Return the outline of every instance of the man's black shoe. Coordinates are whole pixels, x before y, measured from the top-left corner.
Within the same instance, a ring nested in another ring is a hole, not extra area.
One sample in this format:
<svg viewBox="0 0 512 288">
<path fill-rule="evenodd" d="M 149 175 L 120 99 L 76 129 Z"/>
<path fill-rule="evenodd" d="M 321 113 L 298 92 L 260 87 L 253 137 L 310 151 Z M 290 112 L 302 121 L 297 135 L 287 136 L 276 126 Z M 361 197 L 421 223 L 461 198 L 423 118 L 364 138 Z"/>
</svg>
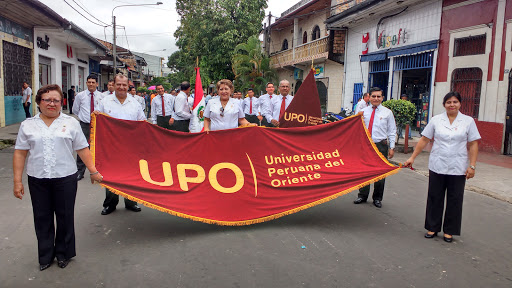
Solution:
<svg viewBox="0 0 512 288">
<path fill-rule="evenodd" d="M 126 209 L 130 210 L 134 212 L 140 212 L 141 210 L 141 208 L 136 204 L 137 205 L 130 206 L 126 206 Z"/>
<path fill-rule="evenodd" d="M 53 264 L 51 263 L 46 264 L 40 265 L 40 271 L 46 270 L 48 268 Z"/>
<path fill-rule="evenodd" d="M 104 207 L 101 213 L 101 215 L 107 215 L 111 213 L 115 210 L 116 210 L 116 207 L 106 206 L 108 207 Z"/>
<path fill-rule="evenodd" d="M 71 259 L 65 259 L 67 260 L 62 260 L 58 261 L 58 266 L 63 269 L 64 268 L 69 264 L 70 260 Z"/>
<path fill-rule="evenodd" d="M 78 181 L 82 180 L 84 178 L 84 174 L 80 173 L 78 173 L 77 180 Z"/>
<path fill-rule="evenodd" d="M 382 204 L 380 200 L 374 200 L 373 203 L 375 207 L 380 208 L 382 207 Z"/>
<path fill-rule="evenodd" d="M 358 198 L 352 203 L 357 204 L 366 203 L 367 201 L 367 199 L 362 198 Z"/>
</svg>

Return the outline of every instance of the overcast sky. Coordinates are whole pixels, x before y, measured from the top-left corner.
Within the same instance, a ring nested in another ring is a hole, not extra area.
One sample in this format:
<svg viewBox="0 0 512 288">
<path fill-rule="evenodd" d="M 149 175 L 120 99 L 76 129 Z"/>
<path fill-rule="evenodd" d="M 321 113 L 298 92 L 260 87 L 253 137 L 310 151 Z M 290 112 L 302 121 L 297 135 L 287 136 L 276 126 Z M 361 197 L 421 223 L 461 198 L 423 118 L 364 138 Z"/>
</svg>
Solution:
<svg viewBox="0 0 512 288">
<path fill-rule="evenodd" d="M 179 25 L 178 16 L 175 10 L 175 0 L 159 0 L 164 3 L 158 6 L 126 7 L 115 8 L 116 24 L 126 27 L 117 29 L 117 45 L 124 47 L 137 52 L 142 52 L 167 58 L 171 54 L 177 50 L 173 34 Z M 109 25 L 112 21 L 112 9 L 120 5 L 156 3 L 158 1 L 142 0 L 39 0 L 63 17 L 75 23 L 94 37 L 112 42 L 112 27 L 104 28 L 105 24 L 100 23 L 99 20 Z M 270 10 L 273 15 L 279 15 L 298 1 L 269 0 L 266 15 Z M 96 25 L 92 23 L 71 8 L 70 5 L 92 21 L 101 25 Z M 93 18 L 79 7 L 83 7 L 97 19 Z"/>
</svg>

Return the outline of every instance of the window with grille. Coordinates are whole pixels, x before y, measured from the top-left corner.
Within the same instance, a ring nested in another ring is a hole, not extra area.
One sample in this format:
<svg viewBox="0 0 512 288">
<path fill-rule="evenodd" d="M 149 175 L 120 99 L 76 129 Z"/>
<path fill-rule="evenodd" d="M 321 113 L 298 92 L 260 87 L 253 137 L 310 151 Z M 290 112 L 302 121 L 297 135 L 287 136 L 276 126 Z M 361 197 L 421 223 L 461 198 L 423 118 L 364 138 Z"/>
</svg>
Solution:
<svg viewBox="0 0 512 288">
<path fill-rule="evenodd" d="M 288 48 L 288 43 L 287 39 L 284 39 L 282 46 L 282 51 L 287 50 Z"/>
<path fill-rule="evenodd" d="M 320 30 L 319 26 L 315 26 L 312 33 L 312 40 L 316 40 L 320 38 Z"/>
<path fill-rule="evenodd" d="M 463 56 L 485 54 L 486 42 L 486 33 L 481 35 L 472 36 L 461 38 L 455 39 L 454 46 L 454 57 Z"/>
<path fill-rule="evenodd" d="M 306 30 L 303 35 L 303 43 L 302 41 L 303 44 L 307 43 L 308 40 L 306 39 L 308 39 L 307 32 Z"/>
<path fill-rule="evenodd" d="M 482 83 L 482 70 L 479 68 L 460 68 L 453 71 L 452 76 L 451 90 L 460 93 L 462 99 L 460 111 L 464 114 L 470 116 L 474 118 L 478 118 L 479 112 L 480 99 Z"/>
</svg>

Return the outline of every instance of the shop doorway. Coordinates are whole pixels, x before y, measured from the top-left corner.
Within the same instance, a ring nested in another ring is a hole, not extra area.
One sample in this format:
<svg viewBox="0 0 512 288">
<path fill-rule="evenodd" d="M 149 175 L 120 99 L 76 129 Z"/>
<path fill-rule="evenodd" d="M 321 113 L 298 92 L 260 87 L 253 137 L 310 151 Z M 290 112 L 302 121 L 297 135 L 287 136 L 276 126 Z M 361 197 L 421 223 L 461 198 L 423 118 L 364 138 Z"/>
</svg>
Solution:
<svg viewBox="0 0 512 288">
<path fill-rule="evenodd" d="M 370 62 L 369 71 L 369 89 L 374 87 L 378 87 L 383 90 L 383 94 L 384 100 L 382 101 L 387 101 L 387 96 L 389 76 L 389 67 L 390 62 L 389 58 L 384 60 Z"/>
<path fill-rule="evenodd" d="M 64 100 L 63 107 L 64 109 L 68 109 L 67 96 L 67 92 L 71 87 L 71 65 L 66 63 L 62 62 L 62 89 L 64 96 Z"/>
<path fill-rule="evenodd" d="M 512 70 L 509 74 L 509 78 L 508 97 L 507 101 L 506 122 L 505 141 L 504 150 L 504 154 L 507 155 L 512 155 Z"/>
<path fill-rule="evenodd" d="M 318 79 L 316 82 L 318 94 L 319 94 L 321 110 L 322 115 L 324 115 L 326 112 L 327 114 L 327 87 L 322 81 L 318 81 Z"/>
<path fill-rule="evenodd" d="M 403 70 L 402 72 L 401 91 L 399 96 L 406 95 L 411 102 L 416 106 L 416 117 L 415 122 L 412 128 L 414 130 L 421 131 L 425 127 L 428 122 L 430 97 L 430 89 L 432 69 L 428 68 L 429 69 L 421 69 Z"/>
</svg>

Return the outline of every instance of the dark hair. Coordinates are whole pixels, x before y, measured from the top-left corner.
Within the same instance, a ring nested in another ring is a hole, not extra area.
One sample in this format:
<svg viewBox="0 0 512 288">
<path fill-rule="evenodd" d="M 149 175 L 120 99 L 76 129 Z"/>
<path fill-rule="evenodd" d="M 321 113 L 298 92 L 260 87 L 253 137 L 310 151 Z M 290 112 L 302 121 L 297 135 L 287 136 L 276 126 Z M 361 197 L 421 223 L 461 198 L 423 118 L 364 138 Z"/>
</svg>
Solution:
<svg viewBox="0 0 512 288">
<path fill-rule="evenodd" d="M 443 100 L 443 104 L 444 106 L 447 101 L 448 100 L 453 97 L 456 97 L 458 101 L 462 103 L 461 95 L 457 92 L 456 91 L 452 91 L 448 93 L 444 96 Z"/>
<path fill-rule="evenodd" d="M 61 102 L 63 98 L 64 98 L 63 93 L 59 85 L 54 84 L 50 84 L 42 87 L 37 91 L 36 98 L 36 103 L 39 105 L 41 101 L 42 97 L 42 95 L 47 93 L 51 91 L 56 91 L 60 94 L 61 98 Z"/>
<path fill-rule="evenodd" d="M 98 81 L 98 79 L 96 75 L 92 74 L 90 74 L 87 78 L 87 80 L 92 79 L 96 81 L 97 83 Z"/>
<path fill-rule="evenodd" d="M 254 92 L 255 91 L 251 88 L 249 88 L 248 87 L 247 92 L 252 91 Z"/>
<path fill-rule="evenodd" d="M 268 88 L 268 85 L 272 84 L 273 86 L 275 85 L 271 82 L 269 82 L 266 84 L 266 88 Z"/>
<path fill-rule="evenodd" d="M 115 83 L 114 79 L 110 79 L 109 81 L 108 79 L 108 83 L 113 82 L 111 83 Z"/>
<path fill-rule="evenodd" d="M 155 88 L 159 86 L 162 86 L 164 89 L 163 84 L 159 83 L 155 85 Z"/>
<path fill-rule="evenodd" d="M 378 87 L 372 87 L 369 92 L 370 96 L 371 96 L 373 92 L 377 92 L 382 91 L 380 92 L 384 91 L 380 88 Z"/>
<path fill-rule="evenodd" d="M 191 86 L 189 82 L 187 81 L 185 81 L 181 83 L 181 91 L 185 91 L 189 89 Z"/>
<path fill-rule="evenodd" d="M 135 87 L 130 85 L 128 91 L 132 91 L 130 90 L 135 89 Z"/>
<path fill-rule="evenodd" d="M 367 92 L 363 94 L 363 99 L 366 95 L 370 96 L 370 93 Z"/>
</svg>

